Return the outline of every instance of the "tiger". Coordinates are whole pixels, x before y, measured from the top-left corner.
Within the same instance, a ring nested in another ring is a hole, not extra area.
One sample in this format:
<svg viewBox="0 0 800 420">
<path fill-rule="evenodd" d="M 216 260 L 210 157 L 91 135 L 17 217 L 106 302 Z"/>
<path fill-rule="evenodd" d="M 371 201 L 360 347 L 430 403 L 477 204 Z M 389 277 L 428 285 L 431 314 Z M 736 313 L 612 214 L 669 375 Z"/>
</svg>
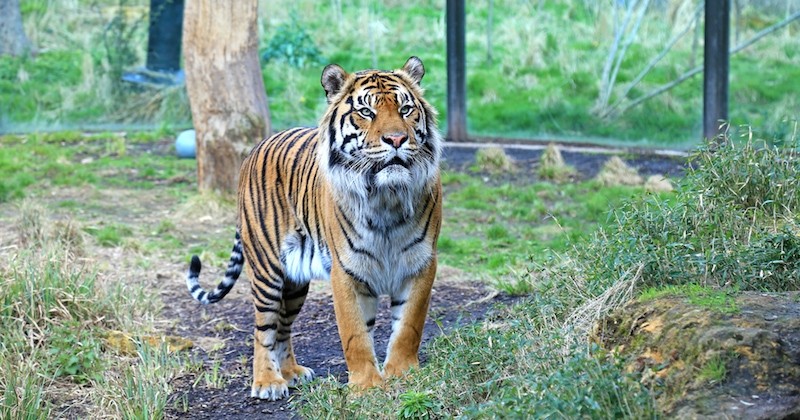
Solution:
<svg viewBox="0 0 800 420">
<path fill-rule="evenodd" d="M 292 325 L 304 305 L 311 279 L 330 279 L 336 322 L 348 371 L 349 385 L 360 390 L 382 385 L 387 378 L 401 376 L 419 364 L 418 354 L 437 267 L 436 245 L 442 222 L 442 193 L 440 163 L 443 140 L 437 128 L 437 112 L 423 97 L 421 81 L 426 71 L 421 60 L 413 56 L 398 70 L 365 70 L 349 73 L 336 63 L 325 66 L 320 79 L 327 99 L 327 108 L 316 128 L 293 128 L 275 134 L 256 145 L 242 163 L 238 185 L 238 218 L 233 248 L 223 280 L 209 293 L 198 283 L 202 264 L 198 256 L 192 256 L 186 282 L 192 297 L 204 305 L 219 301 L 230 291 L 244 268 L 249 279 L 255 318 L 251 397 L 274 401 L 288 397 L 289 389 L 314 378 L 314 370 L 298 364 L 292 346 Z M 381 295 L 389 295 L 393 328 L 382 367 L 378 364 L 373 341 L 378 301 Z"/>
</svg>

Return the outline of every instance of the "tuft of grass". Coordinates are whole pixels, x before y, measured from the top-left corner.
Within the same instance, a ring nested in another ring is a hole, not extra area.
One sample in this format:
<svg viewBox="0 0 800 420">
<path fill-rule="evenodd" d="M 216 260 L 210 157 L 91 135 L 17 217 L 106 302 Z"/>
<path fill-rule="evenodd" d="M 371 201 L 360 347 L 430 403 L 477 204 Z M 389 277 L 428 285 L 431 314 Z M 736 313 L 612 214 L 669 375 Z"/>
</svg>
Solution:
<svg viewBox="0 0 800 420">
<path fill-rule="evenodd" d="M 110 386 L 98 398 L 99 404 L 122 418 L 137 419 L 156 419 L 163 418 L 171 392 L 170 381 L 181 370 L 180 359 L 170 354 L 165 346 L 154 348 L 142 343 L 137 352 L 137 356 L 133 363 L 122 367 L 122 378 L 108 376 L 104 379 L 105 385 Z"/>
<path fill-rule="evenodd" d="M 712 384 L 716 384 L 724 381 L 728 374 L 725 358 L 719 355 L 714 355 L 708 359 L 704 365 L 700 369 L 698 373 L 697 380 L 702 382 L 706 382 Z"/>
<path fill-rule="evenodd" d="M 643 200 L 629 202 L 614 212 L 613 222 L 597 233 L 596 238 L 572 253 L 574 261 L 579 264 L 586 277 L 601 290 L 620 278 L 633 267 L 642 266 L 639 288 L 695 284 L 715 289 L 775 291 L 797 290 L 800 286 L 800 233 L 798 178 L 800 163 L 793 144 L 774 146 L 747 138 L 742 141 L 727 140 L 723 145 L 702 148 L 693 156 L 694 164 L 674 195 L 653 195 Z"/>
<path fill-rule="evenodd" d="M 125 238 L 131 236 L 132 230 L 127 226 L 115 224 L 98 227 L 85 227 L 86 232 L 95 238 L 100 245 L 107 247 L 121 246 Z"/>
<path fill-rule="evenodd" d="M 626 164 L 619 156 L 613 156 L 607 160 L 596 177 L 597 182 L 605 186 L 622 185 L 640 185 L 644 182 L 642 178 L 635 169 Z"/>
<path fill-rule="evenodd" d="M 537 169 L 538 176 L 542 179 L 560 183 L 568 181 L 574 178 L 577 174 L 575 168 L 566 164 L 559 149 L 554 143 L 550 143 L 544 151 L 539 161 L 539 165 Z"/>
<path fill-rule="evenodd" d="M 440 403 L 428 393 L 413 391 L 407 391 L 399 395 L 399 399 L 401 403 L 397 418 L 402 419 L 430 419 L 441 417 L 440 407 Z"/>
<path fill-rule="evenodd" d="M 500 174 L 518 171 L 516 165 L 512 158 L 508 155 L 502 147 L 493 146 L 493 147 L 482 148 L 478 149 L 475 155 L 475 162 L 472 169 L 477 172 L 482 172 L 492 174 Z"/>
</svg>

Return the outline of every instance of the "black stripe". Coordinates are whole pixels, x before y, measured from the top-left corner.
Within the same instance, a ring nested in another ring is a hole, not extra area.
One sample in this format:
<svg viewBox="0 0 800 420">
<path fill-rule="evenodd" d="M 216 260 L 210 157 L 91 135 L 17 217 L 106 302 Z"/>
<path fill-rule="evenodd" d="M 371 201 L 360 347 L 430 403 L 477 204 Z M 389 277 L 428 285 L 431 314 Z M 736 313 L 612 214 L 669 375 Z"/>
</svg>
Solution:
<svg viewBox="0 0 800 420">
<path fill-rule="evenodd" d="M 272 294 L 268 292 L 262 288 L 255 282 L 252 282 L 252 287 L 256 289 L 262 296 L 270 300 L 279 302 L 281 301 L 281 297 L 277 295 Z"/>
<path fill-rule="evenodd" d="M 303 305 L 299 305 L 298 307 L 290 310 L 285 310 L 283 314 L 283 316 L 288 317 L 296 316 L 301 312 Z"/>
<path fill-rule="evenodd" d="M 434 214 L 433 208 L 431 208 L 427 219 L 424 227 L 420 236 L 416 238 L 409 244 L 404 247 L 401 252 L 406 252 L 412 247 L 422 242 L 427 236 L 429 226 L 431 221 Z M 435 207 L 435 199 L 433 204 Z"/>
<path fill-rule="evenodd" d="M 262 306 L 259 304 L 264 304 L 261 301 L 254 303 L 255 308 L 258 312 L 263 313 L 269 312 L 272 313 L 278 313 L 280 309 L 276 308 L 272 308 L 267 306 Z"/>
<path fill-rule="evenodd" d="M 284 291 L 283 296 L 284 300 L 293 300 L 301 297 L 307 295 L 309 288 L 309 284 L 307 283 L 302 287 L 295 290 L 288 291 Z"/>
<path fill-rule="evenodd" d="M 402 305 L 406 303 L 406 300 L 404 299 L 402 300 L 392 300 L 391 302 L 391 306 L 393 307 Z"/>
<path fill-rule="evenodd" d="M 256 325 L 256 329 L 260 331 L 272 330 L 276 330 L 278 327 L 277 323 L 272 323 L 274 324 L 266 324 L 262 326 Z"/>
</svg>

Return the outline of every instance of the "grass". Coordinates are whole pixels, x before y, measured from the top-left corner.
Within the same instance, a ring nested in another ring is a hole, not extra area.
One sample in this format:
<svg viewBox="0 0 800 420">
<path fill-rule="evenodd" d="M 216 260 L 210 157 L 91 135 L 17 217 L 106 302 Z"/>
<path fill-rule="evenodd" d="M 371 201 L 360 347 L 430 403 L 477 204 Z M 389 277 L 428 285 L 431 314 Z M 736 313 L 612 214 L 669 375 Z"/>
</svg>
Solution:
<svg viewBox="0 0 800 420">
<path fill-rule="evenodd" d="M 680 147 L 696 145 L 700 139 L 701 77 L 697 77 L 614 118 L 600 118 L 595 110 L 602 69 L 613 39 L 612 10 L 589 2 L 572 0 L 555 2 L 494 3 L 490 35 L 487 2 L 474 3 L 467 8 L 467 82 L 469 130 L 475 135 L 555 138 Z M 101 0 L 93 3 L 28 0 L 21 6 L 28 34 L 40 51 L 34 58 L 0 58 L 0 122 L 5 130 L 26 131 L 89 127 L 105 130 L 136 126 L 181 128 L 191 126 L 188 102 L 183 87 L 158 90 L 128 86 L 119 79 L 123 71 L 144 64 L 147 42 L 147 0 Z M 316 124 L 326 104 L 318 82 L 322 66 L 333 61 L 349 70 L 398 67 L 411 55 L 421 56 L 428 70 L 424 82 L 428 99 L 439 109 L 445 122 L 446 73 L 443 2 L 430 0 L 407 3 L 355 4 L 284 0 L 261 4 L 259 34 L 263 72 L 274 128 Z M 751 123 L 760 128 L 759 136 L 770 139 L 787 139 L 786 122 L 798 119 L 796 95 L 789 94 L 800 73 L 800 56 L 792 33 L 798 29 L 795 23 L 731 58 L 731 117 L 733 124 Z M 612 101 L 616 101 L 635 76 L 678 30 L 691 22 L 690 4 L 675 1 L 652 7 L 621 65 Z M 699 62 L 702 54 L 694 50 L 691 30 L 622 103 L 672 80 Z M 783 18 L 785 14 L 753 5 L 734 24 L 742 39 Z"/>
<path fill-rule="evenodd" d="M 680 184 L 676 193 L 634 198 L 614 211 L 614 217 L 595 234 L 542 261 L 535 254 L 528 270 L 518 274 L 528 293 L 520 303 L 496 311 L 484 322 L 466 326 L 440 337 L 426 347 L 428 362 L 385 390 L 353 396 L 345 386 L 330 379 L 319 380 L 303 388 L 302 396 L 292 404 L 302 414 L 320 417 L 393 418 L 412 413 L 445 417 L 488 418 L 658 418 L 658 390 L 644 387 L 641 377 L 626 372 L 624 362 L 588 342 L 594 321 L 635 297 L 645 301 L 668 296 L 685 297 L 692 305 L 726 313 L 738 313 L 734 298 L 741 290 L 780 292 L 800 289 L 796 242 L 799 208 L 795 186 L 798 171 L 797 144 L 789 143 L 778 147 L 746 137 L 742 139 L 727 138 L 725 144 L 700 149 L 694 157 L 694 167 Z M 697 368 L 694 381 L 713 384 L 723 382 L 728 374 L 726 356 L 716 355 Z M 450 202 L 469 203 L 452 197 L 462 194 L 480 204 L 479 188 L 469 188 L 469 180 L 458 178 L 463 188 L 450 194 Z M 504 213 L 498 203 L 490 202 L 488 208 L 498 207 L 498 214 Z M 456 246 L 450 238 L 443 254 Z M 491 195 L 502 196 L 496 189 Z"/>
<path fill-rule="evenodd" d="M 125 238 L 135 231 L 124 223 L 112 223 L 100 229 L 85 228 L 80 220 L 55 221 L 51 211 L 85 215 L 91 204 L 86 200 L 72 200 L 67 207 L 54 203 L 46 207 L 40 191 L 56 191 L 50 178 L 30 184 L 37 192 L 21 189 L 19 193 L 30 197 L 4 206 L 15 207 L 15 218 L 6 225 L 16 238 L 4 237 L 4 248 L 0 255 L 4 263 L 0 275 L 0 386 L 0 418 L 51 418 L 65 388 L 70 396 L 84 399 L 76 415 L 102 414 L 120 418 L 161 418 L 170 392 L 169 383 L 182 366 L 174 356 L 143 345 L 135 358 L 116 354 L 104 346 L 104 338 L 109 330 L 123 330 L 135 333 L 152 331 L 148 321 L 157 310 L 158 297 L 143 284 L 128 284 L 124 258 L 114 261 L 113 280 L 109 281 L 107 272 L 92 258 L 99 258 L 95 246 L 127 246 Z M 36 155 L 75 157 L 86 151 L 84 140 L 58 142 L 38 139 L 29 143 L 35 153 L 17 153 L 15 158 L 31 172 L 48 171 L 53 176 L 67 176 L 71 165 L 46 163 Z M 109 179 L 93 178 L 76 182 L 102 188 Z M 154 163 L 147 157 L 128 157 L 141 164 Z M 161 223 L 159 229 L 170 230 L 169 223 Z M 7 240 L 13 240 L 15 245 L 5 247 Z M 129 188 L 137 188 L 136 182 L 130 182 Z"/>
<path fill-rule="evenodd" d="M 567 251 L 573 245 L 589 238 L 597 228 L 609 225 L 612 210 L 631 198 L 644 195 L 643 188 L 626 186 L 602 187 L 592 180 L 560 185 L 544 182 L 526 184 L 522 183 L 487 181 L 477 176 L 445 172 L 442 179 L 445 191 L 444 210 L 444 221 L 438 247 L 442 263 L 479 274 L 484 274 L 498 279 L 504 290 L 512 291 L 517 283 L 515 273 L 523 269 L 529 261 L 543 262 L 555 253 Z M 514 293 L 524 292 L 524 287 Z"/>
<path fill-rule="evenodd" d="M 687 298 L 690 303 L 699 307 L 707 308 L 718 312 L 731 314 L 738 313 L 740 310 L 733 296 L 739 291 L 733 290 L 719 290 L 713 289 L 696 284 L 687 284 L 683 285 L 671 285 L 649 288 L 642 291 L 639 296 L 639 300 L 644 302 L 670 296 Z"/>
<path fill-rule="evenodd" d="M 196 170 L 195 161 L 179 159 L 153 151 L 161 146 L 154 141 L 153 135 L 99 133 L 95 135 L 83 136 L 69 131 L 61 133 L 35 134 L 20 136 L 0 136 L 0 145 L 5 151 L 0 157 L 0 173 L 5 175 L 0 181 L 0 203 L 24 197 L 34 191 L 32 187 L 36 182 L 36 189 L 52 187 L 78 187 L 90 185 L 100 188 L 127 187 L 151 189 L 169 183 L 186 186 Z M 166 134 L 161 132 L 156 138 L 162 140 Z"/>
</svg>

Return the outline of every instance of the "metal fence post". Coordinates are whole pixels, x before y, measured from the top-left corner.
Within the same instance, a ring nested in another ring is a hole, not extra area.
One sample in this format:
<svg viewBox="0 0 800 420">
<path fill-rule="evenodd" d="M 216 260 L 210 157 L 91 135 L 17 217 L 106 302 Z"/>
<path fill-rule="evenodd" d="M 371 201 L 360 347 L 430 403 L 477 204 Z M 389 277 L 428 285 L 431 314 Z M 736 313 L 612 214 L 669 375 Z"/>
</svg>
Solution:
<svg viewBox="0 0 800 420">
<path fill-rule="evenodd" d="M 446 5 L 447 72 L 447 140 L 454 141 L 467 141 L 466 94 L 465 47 L 465 0 L 447 0 Z"/>
</svg>

